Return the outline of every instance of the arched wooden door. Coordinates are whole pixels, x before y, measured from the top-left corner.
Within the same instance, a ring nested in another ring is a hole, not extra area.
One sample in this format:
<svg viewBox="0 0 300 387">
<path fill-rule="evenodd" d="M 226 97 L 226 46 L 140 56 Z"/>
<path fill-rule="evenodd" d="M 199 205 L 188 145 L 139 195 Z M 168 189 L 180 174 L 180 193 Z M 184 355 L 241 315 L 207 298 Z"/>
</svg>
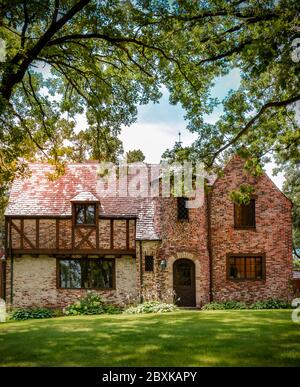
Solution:
<svg viewBox="0 0 300 387">
<path fill-rule="evenodd" d="M 188 259 L 179 259 L 174 262 L 173 267 L 173 286 L 176 296 L 177 302 L 175 303 L 179 306 L 188 307 L 196 307 L 195 280 L 195 266 L 194 262 Z"/>
</svg>

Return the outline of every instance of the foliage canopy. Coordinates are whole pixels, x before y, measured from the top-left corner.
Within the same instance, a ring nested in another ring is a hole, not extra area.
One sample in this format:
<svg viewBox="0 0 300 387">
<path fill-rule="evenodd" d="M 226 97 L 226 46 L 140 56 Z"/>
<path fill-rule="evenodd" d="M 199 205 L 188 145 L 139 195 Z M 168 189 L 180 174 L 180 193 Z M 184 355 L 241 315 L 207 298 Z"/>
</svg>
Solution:
<svg viewBox="0 0 300 387">
<path fill-rule="evenodd" d="M 300 131 L 292 105 L 300 100 L 299 62 L 293 52 L 293 44 L 299 36 L 299 16 L 300 4 L 298 0 L 268 0 L 259 2 L 252 0 L 175 1 L 159 0 L 57 0 L 45 1 L 3 0 L 0 11 L 0 36 L 6 47 L 6 58 L 0 65 L 0 143 L 0 183 L 2 187 L 24 168 L 20 158 L 30 159 L 47 157 L 56 164 L 65 159 L 83 159 L 87 156 L 100 160 L 115 161 L 122 152 L 122 145 L 118 137 L 122 125 L 130 125 L 136 118 L 138 104 L 158 101 L 161 95 L 161 85 L 165 85 L 169 91 L 171 104 L 181 103 L 185 110 L 189 130 L 198 134 L 198 138 L 190 148 L 177 147 L 170 157 L 176 157 L 178 150 L 181 158 L 202 159 L 208 166 L 246 144 L 246 153 L 252 157 L 254 169 L 271 150 L 283 159 L 299 158 Z M 204 122 L 204 115 L 212 112 L 220 102 L 211 97 L 210 92 L 216 78 L 224 75 L 234 68 L 239 68 L 242 80 L 238 90 L 230 92 L 223 102 L 225 112 L 214 126 Z M 80 113 L 85 113 L 88 129 L 80 132 L 74 130 L 76 118 Z"/>
</svg>

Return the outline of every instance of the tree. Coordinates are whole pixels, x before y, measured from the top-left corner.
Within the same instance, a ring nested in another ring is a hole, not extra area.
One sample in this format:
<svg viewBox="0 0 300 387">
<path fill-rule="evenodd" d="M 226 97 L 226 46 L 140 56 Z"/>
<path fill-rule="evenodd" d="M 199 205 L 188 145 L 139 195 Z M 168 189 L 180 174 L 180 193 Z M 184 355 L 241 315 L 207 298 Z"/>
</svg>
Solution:
<svg viewBox="0 0 300 387">
<path fill-rule="evenodd" d="M 200 57 L 193 58 L 197 75 L 205 85 L 201 91 L 201 102 L 195 103 L 193 96 L 188 104 L 190 91 L 180 87 L 170 96 L 173 102 L 181 101 L 187 110 L 188 128 L 200 136 L 184 153 L 182 148 L 175 147 L 166 153 L 164 157 L 176 158 L 187 157 L 191 159 L 201 159 L 209 167 L 228 158 L 233 152 L 238 152 L 249 161 L 247 166 L 256 173 L 261 172 L 261 166 L 271 154 L 280 155 L 281 159 L 299 158 L 300 131 L 299 124 L 295 118 L 295 103 L 298 102 L 297 108 L 300 116 L 299 100 L 300 80 L 300 63 L 293 51 L 296 49 L 294 43 L 300 35 L 300 31 L 296 24 L 300 9 L 299 1 L 266 1 L 262 2 L 248 1 L 230 2 L 227 9 L 224 2 L 212 2 L 206 2 L 200 12 L 195 1 L 191 10 L 191 3 L 184 4 L 176 22 L 182 25 L 181 33 L 189 36 L 189 44 Z M 215 77 L 224 75 L 234 68 L 239 68 L 241 76 L 241 84 L 238 90 L 230 92 L 223 102 L 224 113 L 214 125 L 203 122 L 203 113 L 210 113 L 218 102 L 210 99 L 209 91 Z M 181 39 L 178 34 L 175 39 Z"/>
<path fill-rule="evenodd" d="M 181 1 L 155 0 L 51 0 L 47 2 L 18 0 L 12 1 L 3 0 L 0 11 L 0 37 L 6 44 L 6 58 L 0 69 L 0 145 L 0 186 L 12 179 L 16 173 L 22 173 L 24 165 L 19 158 L 49 157 L 55 165 L 73 154 L 73 141 L 78 144 L 74 131 L 76 114 L 85 113 L 88 124 L 87 135 L 80 135 L 94 157 L 103 157 L 115 159 L 121 145 L 116 141 L 121 125 L 129 125 L 136 119 L 137 105 L 158 100 L 160 96 L 160 87 L 163 83 L 170 91 L 170 103 L 180 102 L 185 110 L 189 129 L 199 134 L 199 138 L 186 153 L 188 157 L 202 159 L 209 167 L 225 153 L 236 151 L 243 144 L 247 144 L 247 151 L 256 164 L 263 161 L 268 152 L 285 153 L 286 157 L 299 157 L 300 134 L 291 105 L 299 100 L 299 64 L 295 55 L 291 58 L 293 41 L 300 35 L 297 27 L 300 5 L 298 0 L 268 0 L 264 2 L 236 0 Z M 213 111 L 219 102 L 211 98 L 210 91 L 216 77 L 225 75 L 234 67 L 240 68 L 242 80 L 240 88 L 228 95 L 224 102 L 224 114 L 215 125 L 204 123 L 204 115 Z"/>
<path fill-rule="evenodd" d="M 141 150 L 139 149 L 137 150 L 131 150 L 127 152 L 125 157 L 127 161 L 127 163 L 133 163 L 140 162 L 144 162 L 145 158 L 145 156 Z"/>
<path fill-rule="evenodd" d="M 285 172 L 285 181 L 283 185 L 283 192 L 292 200 L 293 204 L 292 216 L 293 218 L 293 242 L 294 252 L 299 259 L 300 257 L 300 252 L 299 254 L 300 244 L 300 163 L 299 161 L 296 163 L 289 163 L 289 165 L 286 165 L 284 170 Z"/>
</svg>

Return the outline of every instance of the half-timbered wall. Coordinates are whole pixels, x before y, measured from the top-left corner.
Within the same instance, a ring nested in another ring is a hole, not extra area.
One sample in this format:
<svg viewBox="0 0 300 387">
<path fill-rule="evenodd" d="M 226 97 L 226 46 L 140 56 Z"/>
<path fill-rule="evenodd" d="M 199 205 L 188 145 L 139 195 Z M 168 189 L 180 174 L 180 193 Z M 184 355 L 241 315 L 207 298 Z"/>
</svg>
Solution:
<svg viewBox="0 0 300 387">
<path fill-rule="evenodd" d="M 74 226 L 71 218 L 11 218 L 9 221 L 11 233 L 11 243 L 12 251 L 16 253 L 45 253 L 49 254 L 72 253 L 84 253 L 89 252 L 99 254 L 106 254 L 110 253 L 121 254 L 135 254 L 135 219 L 112 219 L 100 218 L 96 226 Z"/>
</svg>

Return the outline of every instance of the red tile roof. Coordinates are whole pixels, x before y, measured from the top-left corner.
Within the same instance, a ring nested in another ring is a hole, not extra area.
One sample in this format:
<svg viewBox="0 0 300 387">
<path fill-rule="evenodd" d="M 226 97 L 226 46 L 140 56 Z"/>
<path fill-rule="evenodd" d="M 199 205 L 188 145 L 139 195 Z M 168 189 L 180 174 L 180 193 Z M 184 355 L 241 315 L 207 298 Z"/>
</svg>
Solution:
<svg viewBox="0 0 300 387">
<path fill-rule="evenodd" d="M 47 164 L 39 163 L 28 164 L 31 172 L 30 177 L 22 179 L 15 180 L 12 186 L 8 205 L 5 214 L 7 216 L 71 216 L 71 201 L 76 200 L 83 200 L 82 197 L 100 201 L 100 215 L 111 216 L 128 216 L 137 218 L 137 239 L 160 239 L 154 224 L 154 206 L 152 198 L 120 197 L 107 196 L 107 194 L 101 190 L 97 173 L 99 166 L 97 163 L 68 164 L 64 175 L 53 181 L 48 179 L 49 173 L 53 173 L 53 167 Z"/>
<path fill-rule="evenodd" d="M 100 216 L 137 217 L 137 228 L 136 235 L 137 239 L 154 240 L 160 239 L 159 234 L 159 225 L 160 209 L 159 200 L 153 198 L 112 196 L 102 189 L 100 182 L 99 175 L 99 163 L 71 163 L 66 165 L 66 171 L 62 176 L 55 180 L 50 180 L 49 175 L 54 171 L 54 167 L 45 163 L 32 163 L 28 165 L 31 172 L 29 178 L 16 179 L 13 184 L 10 193 L 9 203 L 5 212 L 5 216 L 71 216 L 71 202 L 76 200 L 81 201 L 100 201 Z M 213 183 L 215 176 L 206 176 L 209 184 Z"/>
</svg>

